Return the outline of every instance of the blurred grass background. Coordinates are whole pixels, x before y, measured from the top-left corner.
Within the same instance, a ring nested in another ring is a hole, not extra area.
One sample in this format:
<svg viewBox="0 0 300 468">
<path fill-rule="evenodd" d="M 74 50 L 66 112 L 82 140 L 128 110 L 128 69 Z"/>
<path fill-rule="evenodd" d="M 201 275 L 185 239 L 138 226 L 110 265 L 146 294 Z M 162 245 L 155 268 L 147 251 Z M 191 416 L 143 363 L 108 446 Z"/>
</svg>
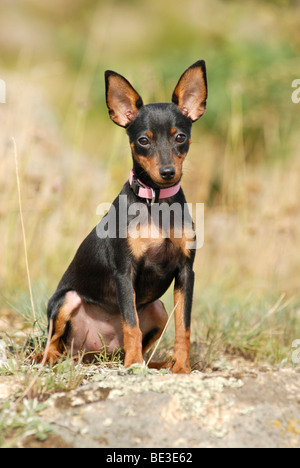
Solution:
<svg viewBox="0 0 300 468">
<path fill-rule="evenodd" d="M 132 164 L 126 133 L 111 123 L 105 105 L 103 72 L 110 68 L 126 76 L 141 94 L 145 102 L 168 101 L 181 73 L 197 59 L 206 59 L 208 73 L 209 95 L 207 113 L 193 128 L 193 143 L 185 167 L 183 185 L 188 201 L 205 203 L 205 245 L 197 254 L 193 334 L 196 343 L 206 342 L 206 358 L 212 348 L 249 357 L 277 362 L 289 356 L 291 342 L 300 336 L 300 250 L 299 246 L 300 214 L 299 104 L 291 103 L 292 81 L 300 76 L 300 4 L 298 0 L 202 0 L 150 0 L 53 0 L 49 2 L 34 0 L 2 0 L 0 8 L 0 79 L 5 80 L 7 88 L 7 104 L 0 104 L 0 328 L 6 334 L 13 324 L 22 329 L 25 321 L 15 321 L 16 311 L 30 310 L 17 192 L 12 137 L 16 140 L 19 158 L 23 211 L 36 307 L 42 311 L 80 243 L 97 222 L 96 208 L 99 203 L 112 201 L 128 176 Z M 170 293 L 165 301 L 170 309 L 172 300 Z"/>
</svg>

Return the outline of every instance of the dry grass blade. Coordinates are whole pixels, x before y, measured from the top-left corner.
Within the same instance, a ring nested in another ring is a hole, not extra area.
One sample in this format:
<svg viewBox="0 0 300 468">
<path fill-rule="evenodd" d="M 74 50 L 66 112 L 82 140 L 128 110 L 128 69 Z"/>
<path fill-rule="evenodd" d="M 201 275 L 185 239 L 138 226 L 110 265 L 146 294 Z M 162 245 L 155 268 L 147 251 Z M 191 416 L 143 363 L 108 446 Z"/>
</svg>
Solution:
<svg viewBox="0 0 300 468">
<path fill-rule="evenodd" d="M 146 366 L 148 366 L 152 359 L 167 329 L 171 319 L 177 307 L 179 302 L 177 302 L 169 316 L 166 324 L 163 331 L 154 348 L 146 364 Z"/>
<path fill-rule="evenodd" d="M 39 371 L 38 372 L 27 387 L 19 398 L 18 397 L 17 403 L 19 403 L 27 396 L 34 385 L 37 381 L 41 374 L 45 365 L 48 355 L 49 348 L 51 340 L 53 328 L 53 322 L 54 321 L 50 320 L 49 325 L 48 335 L 47 342 L 44 353 L 42 362 L 41 362 Z"/>
<path fill-rule="evenodd" d="M 19 209 L 22 232 L 25 259 L 27 278 L 31 304 L 33 316 L 36 324 L 37 321 L 36 313 L 34 304 L 32 287 L 31 280 L 29 265 L 28 256 L 26 236 L 24 221 L 23 215 L 22 202 L 20 182 L 19 172 L 17 147 L 15 139 L 12 136 L 12 141 L 14 149 L 14 153 L 15 165 L 17 185 L 18 197 Z M 39 345 L 40 344 L 40 340 L 38 336 Z"/>
<path fill-rule="evenodd" d="M 283 303 L 284 298 L 286 297 L 286 293 L 282 293 L 281 295 L 274 306 L 269 309 L 268 313 L 259 320 L 250 331 L 250 333 L 252 333 L 256 330 L 260 328 L 265 320 L 266 320 L 276 313 L 288 306 L 294 299 L 295 298 L 292 298 Z"/>
</svg>

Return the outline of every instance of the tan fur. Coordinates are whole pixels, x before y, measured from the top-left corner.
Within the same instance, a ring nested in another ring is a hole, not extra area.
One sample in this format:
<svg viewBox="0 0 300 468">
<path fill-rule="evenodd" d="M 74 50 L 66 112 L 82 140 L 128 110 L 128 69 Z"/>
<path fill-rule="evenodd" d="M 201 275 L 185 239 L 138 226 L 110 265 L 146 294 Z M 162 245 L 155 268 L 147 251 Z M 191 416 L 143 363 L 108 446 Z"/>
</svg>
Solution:
<svg viewBox="0 0 300 468">
<path fill-rule="evenodd" d="M 155 247 L 160 248 L 166 239 L 163 235 L 161 229 L 157 232 L 158 236 L 151 238 L 151 230 L 150 225 L 146 224 L 140 228 L 140 235 L 138 238 L 134 238 L 132 233 L 128 230 L 128 241 L 130 249 L 134 257 L 138 260 L 144 256 L 150 247 Z M 195 238 L 195 232 L 192 228 L 183 230 L 180 237 L 176 237 L 173 230 L 170 231 L 170 239 L 174 246 L 181 250 L 182 254 L 188 257 L 191 255 L 191 250 L 187 247 Z"/>
<path fill-rule="evenodd" d="M 174 373 L 189 373 L 191 369 L 190 368 L 189 358 L 190 348 L 190 329 L 186 330 L 184 322 L 184 294 L 182 290 L 178 290 L 174 289 L 174 303 L 178 305 L 175 310 L 175 345 L 172 369 Z"/>
</svg>

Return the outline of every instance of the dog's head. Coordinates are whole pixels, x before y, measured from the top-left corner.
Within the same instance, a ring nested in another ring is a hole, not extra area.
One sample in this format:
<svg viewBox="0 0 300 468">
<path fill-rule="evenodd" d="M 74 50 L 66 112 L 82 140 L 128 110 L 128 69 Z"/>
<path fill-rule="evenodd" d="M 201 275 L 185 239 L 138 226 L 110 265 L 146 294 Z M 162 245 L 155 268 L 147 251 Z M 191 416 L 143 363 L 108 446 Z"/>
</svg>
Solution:
<svg viewBox="0 0 300 468">
<path fill-rule="evenodd" d="M 205 62 L 200 60 L 188 68 L 179 79 L 172 96 L 172 103 L 155 103 L 144 105 L 141 97 L 126 79 L 114 71 L 105 71 L 106 93 L 106 100 L 110 118 L 118 125 L 126 128 L 130 141 L 134 164 L 137 174 L 141 180 L 146 178 L 149 185 L 149 177 L 154 185 L 160 187 L 168 187 L 174 185 L 180 180 L 182 173 L 182 165 L 190 146 L 191 140 L 191 131 L 192 123 L 199 119 L 205 112 L 207 96 L 207 83 Z"/>
</svg>

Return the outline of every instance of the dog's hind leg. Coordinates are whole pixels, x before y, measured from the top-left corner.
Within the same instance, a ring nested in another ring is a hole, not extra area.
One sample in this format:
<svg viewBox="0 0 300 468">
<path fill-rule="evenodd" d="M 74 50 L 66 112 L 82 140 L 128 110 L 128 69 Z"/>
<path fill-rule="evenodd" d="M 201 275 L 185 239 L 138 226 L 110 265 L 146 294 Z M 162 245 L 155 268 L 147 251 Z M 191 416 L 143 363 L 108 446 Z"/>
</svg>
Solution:
<svg viewBox="0 0 300 468">
<path fill-rule="evenodd" d="M 79 308 L 82 303 L 80 296 L 74 291 L 69 291 L 65 294 L 64 299 L 62 304 L 55 315 L 55 318 L 49 316 L 49 330 L 50 332 L 52 327 L 52 335 L 49 346 L 47 346 L 43 354 L 41 354 L 36 357 L 36 361 L 39 362 L 50 363 L 48 362 L 54 363 L 60 357 L 64 350 L 63 341 L 62 339 L 65 334 L 67 329 L 67 325 L 69 322 L 73 313 Z"/>
</svg>

